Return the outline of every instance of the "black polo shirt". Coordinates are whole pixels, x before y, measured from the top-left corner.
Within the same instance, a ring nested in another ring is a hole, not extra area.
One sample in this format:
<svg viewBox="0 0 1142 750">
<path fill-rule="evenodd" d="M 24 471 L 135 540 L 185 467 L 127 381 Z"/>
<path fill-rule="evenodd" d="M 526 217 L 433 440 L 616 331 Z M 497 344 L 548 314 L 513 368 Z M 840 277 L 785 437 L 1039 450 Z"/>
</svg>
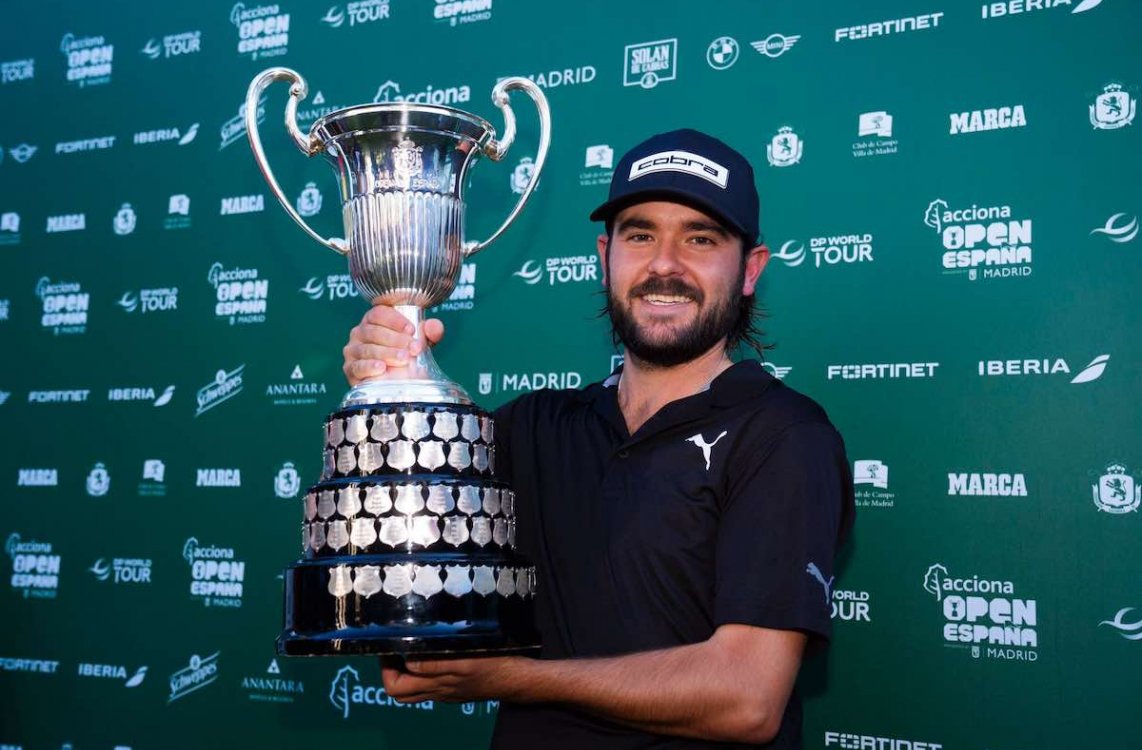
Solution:
<svg viewBox="0 0 1142 750">
<path fill-rule="evenodd" d="M 537 621 L 543 640 L 543 659 L 616 655 L 702 642 L 720 625 L 734 623 L 807 632 L 813 650 L 831 637 L 830 601 L 835 553 L 851 527 L 853 516 L 852 484 L 842 439 L 817 403 L 787 387 L 752 360 L 737 363 L 717 377 L 705 391 L 668 404 L 630 436 L 618 406 L 615 376 L 579 391 L 539 391 L 517 399 L 496 411 L 497 453 L 501 476 L 510 481 L 517 495 L 518 547 L 538 566 Z M 669 737 L 629 729 L 563 705 L 502 704 L 492 743 L 499 750 L 615 748 L 729 748 L 746 746 Z M 773 748 L 800 748 L 800 701 L 792 697 Z"/>
</svg>

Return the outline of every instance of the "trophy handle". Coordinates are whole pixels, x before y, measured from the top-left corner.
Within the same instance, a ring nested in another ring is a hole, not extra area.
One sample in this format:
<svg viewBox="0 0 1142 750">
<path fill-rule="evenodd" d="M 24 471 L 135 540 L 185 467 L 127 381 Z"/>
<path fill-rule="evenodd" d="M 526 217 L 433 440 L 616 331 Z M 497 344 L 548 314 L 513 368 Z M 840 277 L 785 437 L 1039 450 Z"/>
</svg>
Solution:
<svg viewBox="0 0 1142 750">
<path fill-rule="evenodd" d="M 285 126 L 293 141 L 306 156 L 312 156 L 320 152 L 322 146 L 318 141 L 303 134 L 297 125 L 296 114 L 298 105 L 308 94 L 307 84 L 297 71 L 283 67 L 274 67 L 264 71 L 254 78 L 248 88 L 245 105 L 244 116 L 248 138 L 257 164 L 269 186 L 289 216 L 311 237 L 327 247 L 342 255 L 348 254 L 348 246 L 345 240 L 340 238 L 325 238 L 315 232 L 297 212 L 284 193 L 276 179 L 264 153 L 257 125 L 257 114 L 258 102 L 266 88 L 275 81 L 282 80 L 291 82 L 290 97 L 285 108 Z"/>
<path fill-rule="evenodd" d="M 501 161 L 514 141 L 516 130 L 515 116 L 510 106 L 508 92 L 514 90 L 524 91 L 535 102 L 540 121 L 540 136 L 534 171 L 532 178 L 512 210 L 503 223 L 489 238 L 482 242 L 471 241 L 464 243 L 464 257 L 470 257 L 492 243 L 511 225 L 531 195 L 537 184 L 545 162 L 550 142 L 551 120 L 547 99 L 540 88 L 531 80 L 521 77 L 509 77 L 497 83 L 492 92 L 492 101 L 503 113 L 505 125 L 503 137 L 498 140 L 494 139 L 484 147 L 483 153 L 494 161 Z"/>
</svg>

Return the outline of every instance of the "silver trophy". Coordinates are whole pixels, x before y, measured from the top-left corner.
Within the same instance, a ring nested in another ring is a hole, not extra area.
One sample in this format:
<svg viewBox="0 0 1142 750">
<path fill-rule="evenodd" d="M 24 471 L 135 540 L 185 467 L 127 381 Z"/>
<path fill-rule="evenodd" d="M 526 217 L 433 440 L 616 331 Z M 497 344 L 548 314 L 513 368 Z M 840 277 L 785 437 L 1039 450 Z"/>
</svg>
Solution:
<svg viewBox="0 0 1142 750">
<path fill-rule="evenodd" d="M 322 479 L 305 493 L 302 529 L 303 557 L 286 571 L 285 627 L 278 641 L 279 653 L 302 655 L 364 653 L 420 655 L 528 650 L 539 644 L 532 613 L 536 569 L 516 552 L 515 494 L 495 476 L 494 424 L 491 415 L 475 406 L 463 388 L 444 376 L 426 345 L 407 368 L 398 368 L 349 389 L 340 409 L 325 420 Z M 544 94 L 532 81 L 513 76 L 494 86 L 491 99 L 503 113 L 506 128 L 498 140 L 492 124 L 472 114 L 444 106 L 397 103 L 369 104 L 342 109 L 317 120 L 307 136 L 298 129 L 295 112 L 307 93 L 306 81 L 292 69 L 272 67 L 255 77 L 248 89 L 245 108 L 247 133 L 259 168 L 287 214 L 312 238 L 349 259 L 350 273 L 363 297 L 394 306 L 413 323 L 421 341 L 424 310 L 445 300 L 454 288 L 463 261 L 496 240 L 514 220 L 533 192 L 544 165 L 550 139 L 550 114 Z M 323 154 L 338 172 L 346 238 L 324 238 L 310 227 L 289 202 L 266 160 L 255 118 L 264 89 L 277 80 L 291 83 L 285 114 L 286 129 L 303 154 Z M 480 155 L 501 161 L 515 138 L 515 119 L 507 94 L 514 89 L 527 93 L 537 106 L 541 129 L 532 177 L 503 224 L 484 242 L 464 240 L 464 189 L 469 168 Z"/>
</svg>

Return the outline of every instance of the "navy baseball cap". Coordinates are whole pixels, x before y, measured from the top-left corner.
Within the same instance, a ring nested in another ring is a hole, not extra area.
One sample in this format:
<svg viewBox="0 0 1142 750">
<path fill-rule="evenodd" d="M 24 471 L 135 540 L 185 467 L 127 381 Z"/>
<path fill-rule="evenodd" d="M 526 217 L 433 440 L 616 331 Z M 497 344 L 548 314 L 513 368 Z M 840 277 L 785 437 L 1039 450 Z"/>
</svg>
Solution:
<svg viewBox="0 0 1142 750">
<path fill-rule="evenodd" d="M 713 216 L 744 237 L 749 248 L 759 241 L 759 201 L 751 165 L 741 154 L 716 138 L 692 129 L 683 129 L 655 135 L 632 148 L 620 159 L 612 178 L 608 200 L 591 213 L 590 220 L 610 222 L 619 211 L 637 203 L 655 200 L 673 200 L 687 204 Z"/>
</svg>

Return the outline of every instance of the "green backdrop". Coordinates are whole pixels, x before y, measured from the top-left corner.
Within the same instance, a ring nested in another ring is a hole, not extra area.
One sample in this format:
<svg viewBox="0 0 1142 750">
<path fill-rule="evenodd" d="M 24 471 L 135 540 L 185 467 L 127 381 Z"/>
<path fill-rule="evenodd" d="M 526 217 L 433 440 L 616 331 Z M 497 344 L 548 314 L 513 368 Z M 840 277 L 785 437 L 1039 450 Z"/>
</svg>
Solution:
<svg viewBox="0 0 1142 750">
<path fill-rule="evenodd" d="M 274 659 L 273 642 L 281 623 L 281 570 L 299 554 L 299 488 L 319 475 L 321 422 L 344 392 L 339 349 L 366 304 L 349 289 L 345 262 L 302 235 L 269 194 L 236 119 L 249 79 L 271 64 L 295 67 L 311 84 L 301 125 L 338 107 L 379 100 L 444 101 L 503 125 L 488 96 L 498 77 L 533 75 L 551 99 L 554 147 L 533 199 L 508 234 L 466 266 L 456 295 L 438 311 L 449 329 L 437 359 L 487 407 L 543 385 L 576 386 L 604 377 L 615 360 L 601 306 L 589 210 L 602 200 L 616 156 L 649 134 L 686 125 L 710 131 L 739 148 L 755 163 L 771 260 L 762 289 L 773 372 L 823 404 L 845 436 L 857 483 L 859 520 L 835 585 L 836 635 L 830 654 L 802 670 L 807 748 L 1025 750 L 1139 746 L 1135 715 L 1142 634 L 1138 378 L 1142 156 L 1134 114 L 1142 83 L 1141 6 L 1127 0 L 1060 2 L 577 2 L 380 0 L 276 3 L 18 2 L 8 3 L 0 33 L 0 479 L 5 582 L 0 587 L 0 748 L 302 747 L 365 741 L 372 747 L 478 748 L 486 745 L 495 704 L 398 706 L 384 696 L 375 659 Z M 334 174 L 297 153 L 281 125 L 287 87 L 269 89 L 261 132 L 280 180 L 323 233 L 341 234 Z M 503 163 L 479 165 L 468 193 L 470 239 L 487 237 L 511 207 L 539 135 L 527 98 L 515 98 L 521 135 Z"/>
</svg>

